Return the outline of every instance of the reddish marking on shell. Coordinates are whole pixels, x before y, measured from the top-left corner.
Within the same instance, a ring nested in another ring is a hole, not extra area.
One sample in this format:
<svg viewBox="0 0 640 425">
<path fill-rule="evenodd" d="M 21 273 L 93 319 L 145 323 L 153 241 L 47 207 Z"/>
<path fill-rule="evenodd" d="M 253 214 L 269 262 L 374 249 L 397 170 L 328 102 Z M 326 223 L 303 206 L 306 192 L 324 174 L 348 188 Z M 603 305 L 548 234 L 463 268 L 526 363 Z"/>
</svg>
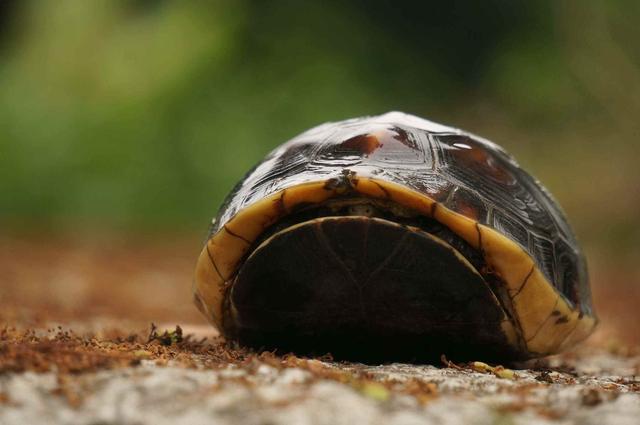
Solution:
<svg viewBox="0 0 640 425">
<path fill-rule="evenodd" d="M 388 139 L 389 137 L 389 141 L 395 141 L 399 142 L 405 146 L 410 148 L 414 150 L 419 150 L 416 140 L 410 137 L 408 133 L 404 130 L 398 127 L 393 127 L 384 132 L 384 134 Z"/>
<path fill-rule="evenodd" d="M 390 127 L 371 133 L 376 136 L 380 143 L 381 152 L 388 151 L 397 151 L 406 149 L 404 148 L 409 148 L 413 150 L 420 150 L 416 141 L 404 130 L 398 127 Z"/>
<path fill-rule="evenodd" d="M 355 136 L 346 140 L 341 143 L 341 147 L 345 149 L 350 150 L 357 151 L 365 155 L 369 155 L 377 149 L 382 146 L 382 145 L 376 136 L 372 134 L 363 134 L 361 135 Z"/>
<path fill-rule="evenodd" d="M 516 182 L 515 178 L 486 147 L 471 139 L 465 137 L 448 143 L 450 153 L 462 166 L 467 167 L 476 171 L 480 174 L 488 176 L 493 180 L 501 184 L 510 185 Z"/>
<path fill-rule="evenodd" d="M 416 141 L 403 129 L 396 127 L 390 127 L 355 136 L 348 139 L 339 144 L 341 148 L 351 151 L 355 151 L 368 156 L 379 150 L 381 154 L 386 151 L 392 151 L 397 152 L 407 148 L 414 150 L 420 150 Z"/>
<path fill-rule="evenodd" d="M 458 213 L 470 218 L 475 221 L 482 221 L 486 215 L 486 207 L 479 199 L 465 189 L 461 188 L 458 188 L 451 192 L 451 196 L 445 201 L 445 206 Z"/>
<path fill-rule="evenodd" d="M 474 220 L 477 222 L 480 216 L 480 210 L 476 205 L 459 200 L 456 203 L 456 212 Z"/>
</svg>

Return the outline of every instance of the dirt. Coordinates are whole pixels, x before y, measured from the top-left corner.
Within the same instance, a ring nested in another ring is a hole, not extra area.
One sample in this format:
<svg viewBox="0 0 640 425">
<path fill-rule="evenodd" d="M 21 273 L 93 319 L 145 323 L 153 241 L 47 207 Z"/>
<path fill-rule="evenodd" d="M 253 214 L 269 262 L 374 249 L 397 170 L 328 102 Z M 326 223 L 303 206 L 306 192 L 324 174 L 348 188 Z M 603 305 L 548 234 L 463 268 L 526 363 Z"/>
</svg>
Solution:
<svg viewBox="0 0 640 425">
<path fill-rule="evenodd" d="M 487 364 L 481 360 L 462 364 L 444 356 L 437 365 L 400 364 L 370 365 L 334 361 L 331 357 L 312 358 L 251 351 L 225 343 L 191 306 L 189 287 L 198 241 L 141 239 L 134 242 L 108 239 L 88 243 L 65 240 L 46 241 L 30 239 L 0 240 L 0 423 L 7 423 L 191 423 L 289 423 L 314 424 L 367 423 L 536 424 L 541 423 L 636 424 L 640 413 L 640 354 L 635 337 L 638 314 L 635 310 L 620 311 L 620 302 L 602 298 L 598 307 L 605 324 L 589 342 L 570 352 L 537 361 L 512 365 Z M 594 284 L 595 297 L 621 297 L 615 284 L 606 289 Z M 616 321 L 617 316 L 637 319 L 623 324 Z M 627 290 L 623 304 L 633 304 Z"/>
</svg>

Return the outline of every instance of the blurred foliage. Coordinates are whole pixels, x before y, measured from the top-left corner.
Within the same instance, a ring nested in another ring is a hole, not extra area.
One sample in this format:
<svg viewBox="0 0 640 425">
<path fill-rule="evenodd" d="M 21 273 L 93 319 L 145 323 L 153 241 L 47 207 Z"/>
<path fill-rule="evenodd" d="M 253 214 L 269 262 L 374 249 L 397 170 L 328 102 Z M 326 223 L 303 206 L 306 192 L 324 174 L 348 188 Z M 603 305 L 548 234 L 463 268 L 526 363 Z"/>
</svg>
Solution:
<svg viewBox="0 0 640 425">
<path fill-rule="evenodd" d="M 494 0 L 434 2 L 352 1 L 257 1 L 68 0 L 3 2 L 0 13 L 0 215 L 7 226 L 52 229 L 94 226 L 146 230 L 204 228 L 225 194 L 244 172 L 272 148 L 307 128 L 328 121 L 398 109 L 473 131 L 502 144 L 551 189 L 564 205 L 583 240 L 617 248 L 635 247 L 640 237 L 636 221 L 640 205 L 640 176 L 638 164 L 640 117 L 640 2 Z"/>
</svg>

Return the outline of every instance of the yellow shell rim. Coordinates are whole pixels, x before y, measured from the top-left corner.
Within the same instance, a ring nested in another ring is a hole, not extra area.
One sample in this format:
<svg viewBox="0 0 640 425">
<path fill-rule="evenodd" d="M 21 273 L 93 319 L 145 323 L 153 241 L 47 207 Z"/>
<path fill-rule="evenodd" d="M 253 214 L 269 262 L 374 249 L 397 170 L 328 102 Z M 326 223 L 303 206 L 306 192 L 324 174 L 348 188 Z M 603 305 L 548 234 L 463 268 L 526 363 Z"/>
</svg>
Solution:
<svg viewBox="0 0 640 425">
<path fill-rule="evenodd" d="M 193 290 L 196 306 L 218 330 L 223 331 L 223 309 L 224 297 L 245 255 L 265 229 L 287 214 L 297 205 L 303 203 L 321 203 L 350 190 L 365 197 L 390 201 L 437 221 L 446 226 L 483 254 L 485 261 L 502 280 L 506 297 L 501 298 L 509 304 L 510 321 L 505 321 L 503 328 L 510 344 L 534 357 L 557 353 L 582 341 L 591 334 L 597 323 L 596 319 L 572 308 L 540 271 L 529 254 L 516 243 L 493 229 L 465 216 L 448 209 L 428 196 L 398 184 L 371 177 L 350 178 L 348 189 L 341 185 L 330 184 L 328 180 L 309 182 L 285 188 L 241 210 L 220 228 L 206 243 L 197 261 Z"/>
</svg>

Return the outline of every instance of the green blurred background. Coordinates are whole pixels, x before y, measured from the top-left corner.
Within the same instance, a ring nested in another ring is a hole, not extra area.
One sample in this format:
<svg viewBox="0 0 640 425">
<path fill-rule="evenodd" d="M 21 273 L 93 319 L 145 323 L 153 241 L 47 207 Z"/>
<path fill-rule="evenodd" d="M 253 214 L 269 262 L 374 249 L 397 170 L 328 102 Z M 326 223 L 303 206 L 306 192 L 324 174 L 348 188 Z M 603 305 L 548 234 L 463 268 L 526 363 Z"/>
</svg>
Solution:
<svg viewBox="0 0 640 425">
<path fill-rule="evenodd" d="M 557 196 L 589 251 L 632 263 L 639 256 L 640 166 L 640 1 L 525 1 L 503 0 L 430 2 L 364 1 L 199 1 L 125 0 L 5 1 L 0 2 L 0 227 L 12 232 L 89 232 L 96 228 L 126 232 L 199 232 L 202 236 L 223 197 L 244 172 L 272 148 L 311 126 L 329 121 L 399 109 L 474 132 L 503 145 Z"/>
</svg>

